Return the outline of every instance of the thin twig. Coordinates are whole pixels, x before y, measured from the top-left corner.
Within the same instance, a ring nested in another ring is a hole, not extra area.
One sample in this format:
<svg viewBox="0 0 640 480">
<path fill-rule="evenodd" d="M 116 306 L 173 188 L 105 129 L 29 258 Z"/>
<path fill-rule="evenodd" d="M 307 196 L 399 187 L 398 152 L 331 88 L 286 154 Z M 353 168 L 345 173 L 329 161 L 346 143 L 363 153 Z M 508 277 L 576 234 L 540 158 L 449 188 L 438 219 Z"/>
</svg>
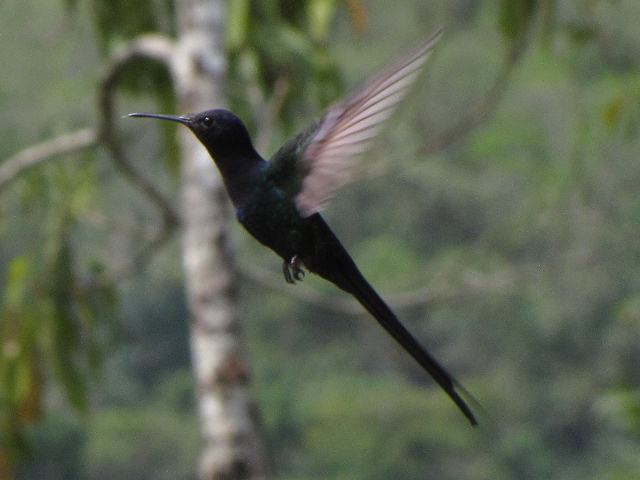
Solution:
<svg viewBox="0 0 640 480">
<path fill-rule="evenodd" d="M 56 157 L 60 157 L 95 147 L 98 140 L 96 132 L 94 128 L 88 127 L 53 138 L 31 146 L 13 155 L 0 164 L 0 192 L 21 175 L 30 169 L 47 161 Z"/>
<path fill-rule="evenodd" d="M 504 63 L 495 79 L 493 84 L 481 100 L 472 108 L 467 111 L 466 115 L 458 119 L 454 124 L 443 130 L 439 134 L 432 138 L 417 151 L 421 154 L 429 155 L 443 150 L 465 137 L 488 118 L 494 114 L 507 89 L 510 78 L 523 55 L 527 51 L 530 41 L 531 34 L 530 29 L 525 29 L 520 36 L 513 44 L 506 56 Z"/>
<path fill-rule="evenodd" d="M 522 32 L 520 38 L 513 43 L 511 48 L 506 55 L 504 62 L 491 86 L 482 98 L 451 125 L 445 128 L 416 150 L 414 154 L 404 155 L 402 157 L 409 157 L 428 156 L 442 151 L 465 138 L 495 113 L 506 92 L 511 77 L 524 54 L 528 50 L 535 22 L 532 22 L 529 28 Z M 386 175 L 400 163 L 395 159 L 388 159 L 375 165 L 370 165 L 362 174 L 362 178 L 367 180 L 376 178 Z"/>
<path fill-rule="evenodd" d="M 110 152 L 112 160 L 121 173 L 126 177 L 148 197 L 159 209 L 162 213 L 165 224 L 176 225 L 180 223 L 180 217 L 178 212 L 155 185 L 134 168 L 117 137 L 114 125 L 114 99 L 116 86 L 125 70 L 132 62 L 142 59 L 149 59 L 165 64 L 169 69 L 173 69 L 173 60 L 175 47 L 171 40 L 162 35 L 142 35 L 126 45 L 112 57 L 108 64 L 102 79 L 99 94 L 100 128 L 100 137 Z"/>
<path fill-rule="evenodd" d="M 471 271 L 463 273 L 459 287 L 452 287 L 448 282 L 438 281 L 438 287 L 433 288 L 425 287 L 407 292 L 383 295 L 385 301 L 396 309 L 418 308 L 446 304 L 454 304 L 466 297 L 492 293 L 502 293 L 510 291 L 516 285 L 514 271 L 503 271 L 487 274 Z M 260 286 L 293 298 L 329 312 L 334 313 L 353 316 L 366 315 L 367 313 L 355 300 L 346 297 L 342 298 L 332 295 L 326 295 L 307 285 L 299 283 L 294 286 L 289 285 L 281 281 L 280 274 L 257 266 L 244 264 L 238 267 L 239 273 L 246 278 Z"/>
<path fill-rule="evenodd" d="M 85 294 L 131 276 L 152 259 L 172 237 L 172 235 L 180 223 L 179 213 L 164 196 L 157 187 L 133 167 L 117 137 L 114 124 L 114 98 L 117 85 L 127 67 L 135 61 L 146 59 L 154 60 L 165 64 L 169 69 L 173 68 L 175 46 L 172 41 L 164 36 L 153 34 L 138 37 L 116 52 L 107 64 L 99 89 L 100 139 L 106 146 L 116 167 L 126 177 L 162 212 L 163 222 L 157 230 L 129 261 L 117 268 L 102 273 L 77 287 L 80 294 Z"/>
<path fill-rule="evenodd" d="M 238 271 L 241 275 L 260 286 L 315 306 L 324 310 L 334 313 L 352 315 L 358 315 L 362 313 L 361 308 L 356 302 L 346 298 L 340 298 L 332 295 L 328 296 L 304 284 L 299 283 L 294 286 L 287 284 L 282 281 L 281 274 L 253 265 L 249 265 L 244 264 L 238 266 Z"/>
<path fill-rule="evenodd" d="M 138 251 L 134 257 L 124 264 L 114 269 L 103 272 L 77 286 L 76 290 L 79 295 L 86 295 L 94 291 L 107 286 L 112 285 L 131 277 L 152 260 L 170 240 L 177 228 L 177 224 L 172 224 L 164 223 L 148 241 Z"/>
</svg>

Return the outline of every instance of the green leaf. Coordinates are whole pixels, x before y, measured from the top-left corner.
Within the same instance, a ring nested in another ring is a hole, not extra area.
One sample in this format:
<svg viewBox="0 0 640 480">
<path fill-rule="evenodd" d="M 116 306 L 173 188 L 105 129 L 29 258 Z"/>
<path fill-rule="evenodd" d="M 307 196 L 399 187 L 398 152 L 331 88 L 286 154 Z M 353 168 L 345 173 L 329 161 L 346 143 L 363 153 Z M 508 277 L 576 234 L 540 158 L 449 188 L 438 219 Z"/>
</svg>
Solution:
<svg viewBox="0 0 640 480">
<path fill-rule="evenodd" d="M 65 7 L 69 12 L 73 12 L 76 8 L 78 4 L 78 0 L 63 0 L 65 5 Z"/>
<path fill-rule="evenodd" d="M 120 41 L 130 39 L 142 33 L 159 30 L 161 22 L 154 0 L 136 0 L 134 9 L 128 0 L 93 0 L 93 17 L 101 46 L 105 53 L 109 52 L 111 46 Z"/>
<path fill-rule="evenodd" d="M 64 211 L 56 223 L 49 247 L 48 270 L 45 281 L 48 286 L 47 315 L 49 330 L 49 339 L 51 362 L 54 374 L 62 386 L 64 392 L 70 404 L 80 412 L 86 411 L 87 403 L 87 391 L 85 375 L 82 366 L 81 358 L 83 348 L 80 322 L 74 304 L 74 296 L 75 278 L 73 270 L 74 259 L 70 239 L 71 221 Z"/>
<path fill-rule="evenodd" d="M 499 14 L 499 22 L 500 28 L 504 36 L 511 40 L 517 40 L 525 31 L 534 18 L 537 9 L 541 0 L 501 0 Z"/>
<path fill-rule="evenodd" d="M 250 0 L 235 0 L 229 3 L 227 17 L 228 18 L 226 34 L 226 46 L 231 52 L 239 49 L 247 42 L 248 32 L 250 25 L 251 17 Z"/>
<path fill-rule="evenodd" d="M 7 276 L 7 280 L 5 288 L 5 308 L 13 309 L 14 308 L 18 308 L 25 296 L 27 285 L 27 277 L 29 270 L 29 265 L 26 254 L 14 258 L 10 263 Z"/>
<path fill-rule="evenodd" d="M 280 29 L 277 32 L 277 42 L 279 47 L 283 49 L 283 54 L 287 55 L 296 55 L 299 59 L 308 60 L 313 53 L 313 45 L 305 34 L 299 29 L 285 25 L 282 25 Z"/>
<path fill-rule="evenodd" d="M 14 392 L 16 413 L 20 418 L 20 423 L 25 424 L 31 423 L 39 417 L 41 412 L 42 396 L 42 382 L 41 373 L 38 360 L 33 349 L 24 349 L 16 364 Z"/>
<path fill-rule="evenodd" d="M 307 12 L 309 29 L 312 39 L 317 42 L 326 40 L 330 31 L 331 21 L 335 13 L 335 0 L 312 0 L 308 2 L 308 8 Z"/>
<path fill-rule="evenodd" d="M 607 103 L 602 112 L 602 118 L 605 125 L 610 129 L 612 129 L 616 127 L 620 124 L 621 118 L 623 115 L 625 104 L 625 98 L 622 96 L 617 96 Z"/>
<path fill-rule="evenodd" d="M 576 24 L 574 25 L 569 25 L 566 27 L 566 31 L 574 42 L 578 45 L 583 45 L 593 41 L 597 38 L 598 34 L 597 29 L 593 25 L 583 24 Z"/>
</svg>

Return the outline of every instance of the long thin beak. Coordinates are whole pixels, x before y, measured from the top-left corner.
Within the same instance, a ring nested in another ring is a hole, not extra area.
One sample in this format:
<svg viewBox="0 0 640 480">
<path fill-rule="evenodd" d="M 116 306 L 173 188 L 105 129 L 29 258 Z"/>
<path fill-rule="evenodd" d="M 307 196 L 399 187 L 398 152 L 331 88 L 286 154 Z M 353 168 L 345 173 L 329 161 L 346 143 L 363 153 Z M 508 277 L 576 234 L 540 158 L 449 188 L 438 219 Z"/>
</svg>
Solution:
<svg viewBox="0 0 640 480">
<path fill-rule="evenodd" d="M 187 126 L 191 125 L 192 119 L 188 116 L 178 116 L 161 114 L 143 113 L 131 113 L 125 116 L 128 117 L 137 117 L 158 119 L 162 120 L 166 120 L 180 123 Z"/>
</svg>

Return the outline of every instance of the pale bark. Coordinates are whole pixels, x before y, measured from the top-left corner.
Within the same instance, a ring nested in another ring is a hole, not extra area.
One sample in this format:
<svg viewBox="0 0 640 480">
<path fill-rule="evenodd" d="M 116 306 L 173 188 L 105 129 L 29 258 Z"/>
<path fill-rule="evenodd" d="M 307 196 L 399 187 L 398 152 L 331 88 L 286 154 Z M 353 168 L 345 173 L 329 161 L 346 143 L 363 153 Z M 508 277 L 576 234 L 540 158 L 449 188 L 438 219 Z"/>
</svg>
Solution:
<svg viewBox="0 0 640 480">
<path fill-rule="evenodd" d="M 266 477 L 266 460 L 254 403 L 249 388 L 249 369 L 244 350 L 236 302 L 236 270 L 228 232 L 230 212 L 221 179 L 207 152 L 187 130 L 181 131 L 182 159 L 183 219 L 184 223 L 183 254 L 188 305 L 190 312 L 192 355 L 204 442 L 200 463 L 201 480 L 259 478 Z M 179 108 L 184 113 L 225 106 L 226 61 L 223 49 L 224 13 L 222 0 L 177 0 L 178 26 L 177 52 L 172 66 L 176 84 Z"/>
<path fill-rule="evenodd" d="M 98 139 L 95 129 L 87 127 L 31 146 L 19 152 L 0 163 L 0 191 L 13 182 L 16 178 L 30 169 L 37 166 L 53 157 L 62 157 L 80 151 L 94 147 L 97 143 Z"/>
</svg>

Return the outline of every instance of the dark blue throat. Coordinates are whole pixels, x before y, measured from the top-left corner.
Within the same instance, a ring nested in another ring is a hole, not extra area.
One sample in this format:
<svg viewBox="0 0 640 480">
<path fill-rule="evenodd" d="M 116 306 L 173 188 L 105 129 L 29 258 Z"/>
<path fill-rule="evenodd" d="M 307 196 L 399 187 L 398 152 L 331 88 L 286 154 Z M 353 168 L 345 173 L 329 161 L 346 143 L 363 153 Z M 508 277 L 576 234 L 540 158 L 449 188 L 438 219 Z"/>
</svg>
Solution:
<svg viewBox="0 0 640 480">
<path fill-rule="evenodd" d="M 240 153 L 238 152 L 213 152 L 209 149 L 211 155 L 222 176 L 226 189 L 233 204 L 236 209 L 241 206 L 252 197 L 255 192 L 260 186 L 264 178 L 264 173 L 267 163 L 252 147 L 251 150 Z"/>
</svg>

